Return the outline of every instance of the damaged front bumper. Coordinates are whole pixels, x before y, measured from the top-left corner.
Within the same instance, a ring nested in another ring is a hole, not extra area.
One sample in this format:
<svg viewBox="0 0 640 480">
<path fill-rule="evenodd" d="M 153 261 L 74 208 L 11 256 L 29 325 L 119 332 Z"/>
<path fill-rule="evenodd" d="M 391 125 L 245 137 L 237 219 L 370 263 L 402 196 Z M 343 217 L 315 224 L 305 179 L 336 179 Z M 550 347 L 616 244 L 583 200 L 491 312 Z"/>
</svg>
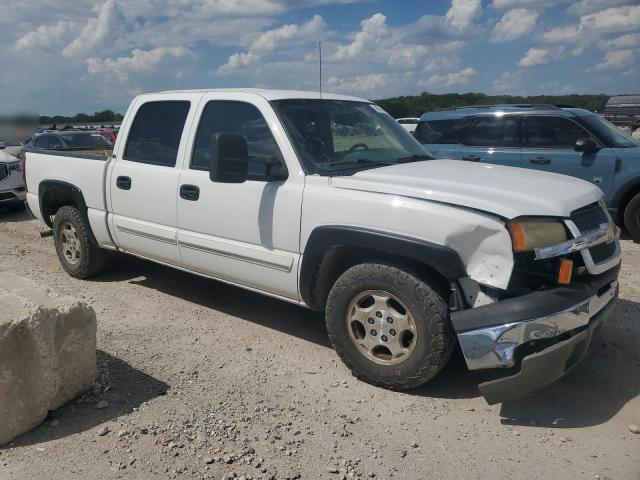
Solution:
<svg viewBox="0 0 640 480">
<path fill-rule="evenodd" d="M 481 384 L 480 389 L 488 403 L 493 404 L 517 398 L 557 380 L 565 374 L 585 356 L 593 337 L 613 310 L 618 296 L 618 284 L 617 279 L 620 265 L 602 274 L 574 281 L 572 285 L 559 287 L 544 291 L 539 291 L 476 308 L 452 313 L 452 321 L 469 370 L 505 368 L 507 376 Z"/>
</svg>

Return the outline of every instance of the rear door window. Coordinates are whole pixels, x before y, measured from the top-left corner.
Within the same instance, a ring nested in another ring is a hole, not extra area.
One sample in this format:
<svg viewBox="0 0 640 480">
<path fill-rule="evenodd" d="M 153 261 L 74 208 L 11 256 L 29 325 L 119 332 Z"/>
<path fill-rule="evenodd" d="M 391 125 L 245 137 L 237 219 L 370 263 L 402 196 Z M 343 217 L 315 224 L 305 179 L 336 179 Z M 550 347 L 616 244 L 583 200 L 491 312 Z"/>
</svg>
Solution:
<svg viewBox="0 0 640 480">
<path fill-rule="evenodd" d="M 143 104 L 138 110 L 130 130 L 123 159 L 131 161 L 171 167 L 175 167 L 180 141 L 190 106 L 190 101 L 156 101 Z"/>
<path fill-rule="evenodd" d="M 580 138 L 588 138 L 589 134 L 584 129 L 574 122 L 565 118 L 559 117 L 530 116 L 526 118 L 525 125 L 527 144 L 530 148 L 573 148 L 576 141 Z"/>
<path fill-rule="evenodd" d="M 448 119 L 438 120 L 420 121 L 416 130 L 415 137 L 423 144 L 456 144 L 460 143 L 468 126 L 472 119 L 468 118 L 463 118 L 459 119 Z"/>
<path fill-rule="evenodd" d="M 497 147 L 520 147 L 520 117 L 512 116 L 487 116 L 485 117 L 478 117 L 469 128 L 465 137 L 463 143 L 468 146 Z"/>
</svg>

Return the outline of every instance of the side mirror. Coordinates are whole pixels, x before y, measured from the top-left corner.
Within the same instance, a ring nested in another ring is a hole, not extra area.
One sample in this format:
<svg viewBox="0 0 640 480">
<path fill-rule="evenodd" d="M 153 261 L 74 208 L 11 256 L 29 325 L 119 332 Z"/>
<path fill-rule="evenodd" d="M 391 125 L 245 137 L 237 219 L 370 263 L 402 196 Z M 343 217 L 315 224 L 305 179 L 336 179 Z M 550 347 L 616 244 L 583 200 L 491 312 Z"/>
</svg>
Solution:
<svg viewBox="0 0 640 480">
<path fill-rule="evenodd" d="M 588 154 L 596 152 L 598 150 L 598 146 L 594 140 L 590 138 L 580 138 L 575 141 L 574 149 L 576 152 L 580 152 Z"/>
<path fill-rule="evenodd" d="M 211 144 L 209 176 L 212 181 L 223 183 L 244 183 L 247 179 L 249 161 L 247 143 L 244 137 L 238 135 L 225 133 L 217 133 L 212 136 Z"/>
</svg>

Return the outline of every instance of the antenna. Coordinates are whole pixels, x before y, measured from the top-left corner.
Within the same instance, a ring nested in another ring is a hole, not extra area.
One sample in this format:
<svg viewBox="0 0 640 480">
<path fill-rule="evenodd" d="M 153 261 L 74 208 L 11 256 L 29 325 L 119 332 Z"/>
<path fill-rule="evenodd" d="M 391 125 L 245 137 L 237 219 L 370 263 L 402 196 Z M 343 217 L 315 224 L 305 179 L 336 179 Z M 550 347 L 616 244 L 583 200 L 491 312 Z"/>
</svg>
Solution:
<svg viewBox="0 0 640 480">
<path fill-rule="evenodd" d="M 321 41 L 318 42 L 319 54 L 319 90 L 320 98 L 322 98 L 322 52 Z"/>
</svg>

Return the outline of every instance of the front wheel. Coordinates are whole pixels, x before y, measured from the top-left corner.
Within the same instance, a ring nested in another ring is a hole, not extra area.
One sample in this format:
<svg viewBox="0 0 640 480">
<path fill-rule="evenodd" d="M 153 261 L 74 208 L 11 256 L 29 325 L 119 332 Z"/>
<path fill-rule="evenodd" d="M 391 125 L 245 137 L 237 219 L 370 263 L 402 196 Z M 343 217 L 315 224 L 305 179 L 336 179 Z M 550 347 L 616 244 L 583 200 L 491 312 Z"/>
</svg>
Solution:
<svg viewBox="0 0 640 480">
<path fill-rule="evenodd" d="M 640 242 L 640 193 L 634 196 L 627 205 L 624 212 L 624 225 L 630 235 L 635 242 Z"/>
<path fill-rule="evenodd" d="M 454 346 L 454 335 L 449 318 L 447 304 L 439 293 L 426 282 L 411 273 L 395 266 L 384 264 L 368 263 L 354 266 L 339 277 L 331 290 L 327 301 L 326 320 L 329 337 L 338 355 L 357 378 L 377 386 L 397 390 L 414 388 L 429 381 L 447 364 Z"/>
<path fill-rule="evenodd" d="M 64 206 L 57 211 L 54 218 L 54 239 L 57 255 L 64 269 L 70 276 L 83 279 L 96 275 L 104 270 L 107 264 L 107 252 L 99 248 L 91 231 L 87 220 L 77 208 L 70 206 Z"/>
</svg>

